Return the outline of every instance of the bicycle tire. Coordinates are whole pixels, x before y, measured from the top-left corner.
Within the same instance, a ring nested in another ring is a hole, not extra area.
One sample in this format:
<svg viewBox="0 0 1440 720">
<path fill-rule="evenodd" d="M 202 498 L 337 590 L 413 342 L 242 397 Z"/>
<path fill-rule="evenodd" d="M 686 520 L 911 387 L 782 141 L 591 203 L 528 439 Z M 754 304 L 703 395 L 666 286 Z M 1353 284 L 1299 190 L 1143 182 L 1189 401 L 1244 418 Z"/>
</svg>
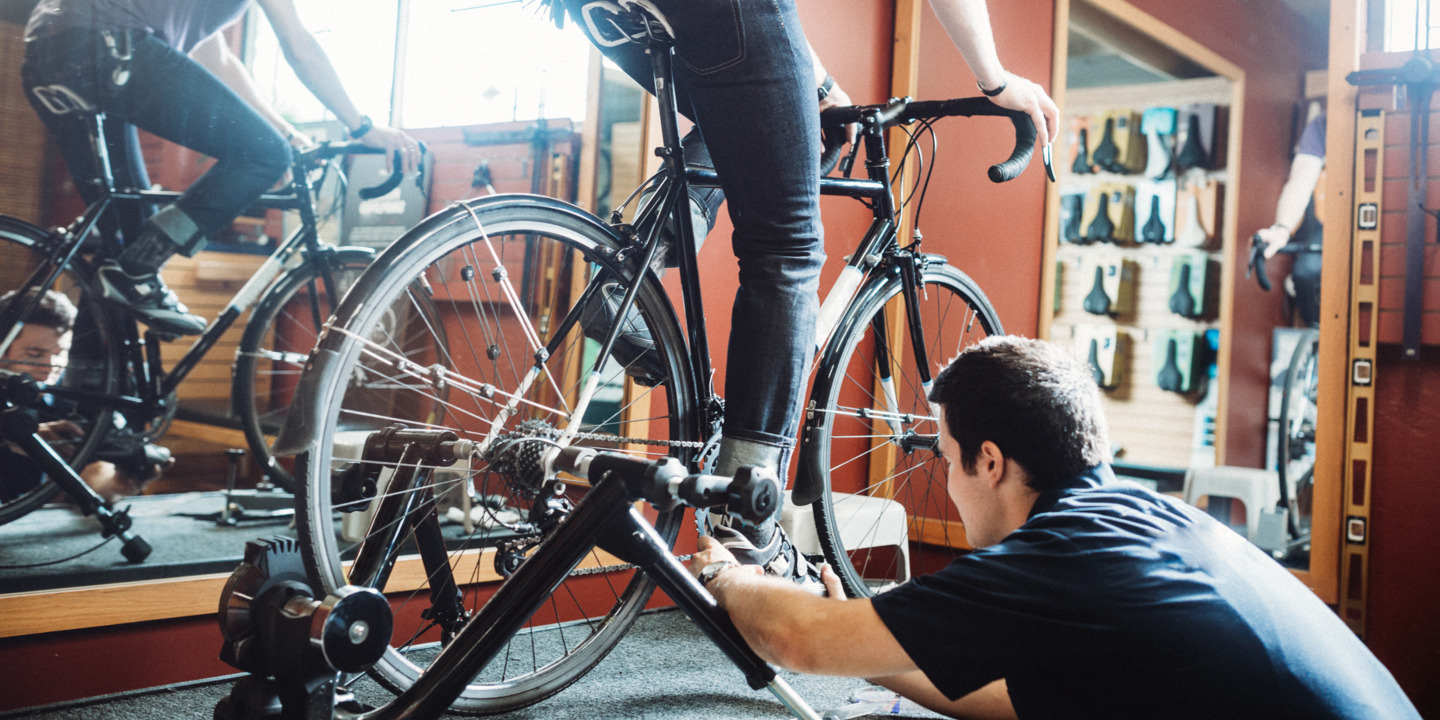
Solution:
<svg viewBox="0 0 1440 720">
<path fill-rule="evenodd" d="M 296 383 L 311 350 L 315 347 L 321 328 L 316 326 L 311 303 L 311 288 L 320 288 L 323 297 L 322 266 L 327 265 L 342 297 L 375 258 L 374 252 L 367 248 L 349 247 L 333 249 L 314 257 L 280 276 L 259 299 L 247 323 L 235 356 L 232 378 L 232 411 L 239 420 L 254 458 L 275 484 L 294 492 L 294 476 L 286 466 L 276 461 L 272 449 L 275 438 L 290 408 Z M 330 303 L 317 296 L 320 323 L 326 322 L 340 302 L 339 296 Z"/>
<path fill-rule="evenodd" d="M 967 548 L 958 514 L 947 493 L 946 466 L 935 445 L 939 428 L 919 378 L 905 315 L 903 282 L 897 269 L 868 282 L 850 303 L 820 361 L 810 402 L 802 448 L 806 472 L 819 472 L 825 487 L 812 508 L 818 545 L 851 597 L 869 597 L 893 582 L 944 562 Z M 974 280 L 949 265 L 931 265 L 923 270 L 918 293 L 931 376 L 966 346 L 1004 332 L 994 309 Z M 891 354 L 893 401 L 877 388 L 876 338 L 880 336 Z M 902 526 L 908 543 L 894 543 Z M 875 502 L 877 497 L 888 497 L 892 503 Z M 905 573 L 898 566 L 909 557 Z"/>
<path fill-rule="evenodd" d="M 1278 423 L 1277 473 L 1282 501 L 1287 507 L 1287 528 L 1292 540 L 1302 540 L 1309 536 L 1309 513 L 1302 513 L 1302 495 L 1307 502 L 1314 479 L 1316 404 L 1318 389 L 1318 329 L 1309 329 L 1299 336 L 1285 375 Z"/>
<path fill-rule="evenodd" d="M 342 563 L 352 545 L 338 534 L 331 475 L 338 458 L 329 440 L 361 423 L 372 429 L 393 421 L 424 428 L 446 428 L 477 442 L 492 434 L 491 422 L 515 432 L 526 420 L 525 434 L 545 434 L 538 426 L 557 427 L 536 406 L 566 408 L 588 374 L 597 343 L 583 340 L 581 326 L 563 321 L 581 289 L 603 277 L 626 277 L 621 239 L 597 219 L 561 202 L 533 196 L 493 196 L 460 204 L 430 218 L 391 246 L 348 294 L 317 350 L 294 406 L 327 442 L 314 442 L 296 460 L 302 494 L 298 522 L 307 570 L 325 593 L 348 582 Z M 456 699 L 452 712 L 495 714 L 539 702 L 572 684 L 605 656 L 641 612 L 655 585 L 645 574 L 626 569 L 619 573 L 573 574 L 560 584 L 503 653 Z M 425 292 L 445 319 L 450 342 L 427 369 L 435 378 L 434 364 L 460 373 L 467 382 L 492 384 L 497 398 L 520 387 L 521 370 L 534 363 L 535 349 L 519 337 L 527 326 L 546 342 L 566 333 L 544 362 L 556 381 L 531 384 L 514 416 L 503 416 L 487 399 L 465 391 L 463 381 L 454 376 L 436 416 L 419 422 L 365 405 L 366 378 L 404 386 L 390 407 L 432 407 L 440 388 L 380 367 L 369 341 L 384 314 L 400 312 L 416 292 Z M 635 302 L 654 339 L 666 375 L 657 387 L 619 386 L 633 395 L 617 409 L 592 404 L 583 428 L 613 437 L 645 437 L 661 442 L 692 441 L 684 446 L 650 446 L 650 451 L 690 460 L 699 444 L 695 394 L 679 325 L 659 283 L 647 271 Z M 529 511 L 527 491 L 479 458 L 447 479 L 436 477 L 432 485 L 454 484 L 490 503 L 479 519 L 510 523 L 472 532 L 446 528 L 451 567 L 471 616 L 497 585 L 486 581 L 497 558 L 523 559 L 523 554 L 502 552 L 496 544 L 507 539 L 540 540 L 544 535 L 505 510 Z M 397 693 L 413 684 L 433 657 L 437 629 L 423 627 L 411 637 L 401 635 L 370 674 Z M 429 606 L 428 577 L 412 593 L 391 581 L 383 589 L 405 618 Z M 681 523 L 682 511 L 651 514 L 658 533 L 673 546 Z M 633 443 L 576 438 L 576 443 L 612 448 Z M 607 362 L 601 380 L 618 381 L 625 370 Z M 587 564 L 604 568 L 613 561 L 591 550 Z M 511 297 L 499 293 L 500 277 L 514 278 Z M 567 496 L 574 502 L 584 489 L 572 481 Z"/>
<path fill-rule="evenodd" d="M 76 257 L 57 280 L 54 289 L 66 295 L 76 306 L 78 313 L 72 340 L 70 363 L 60 381 L 60 385 L 105 394 L 118 393 L 122 364 L 113 324 L 114 318 L 99 301 L 93 280 L 93 270 L 83 258 Z M 39 228 L 12 217 L 0 216 L 0 295 L 21 288 L 31 271 L 49 256 L 49 250 L 61 241 Z M 56 446 L 78 472 L 89 462 L 114 426 L 114 412 L 103 404 L 75 403 L 65 415 L 88 431 L 79 442 L 68 447 Z M 0 524 L 9 523 L 42 506 L 61 491 L 52 480 L 43 477 L 37 485 L 7 500 L 0 501 Z"/>
</svg>

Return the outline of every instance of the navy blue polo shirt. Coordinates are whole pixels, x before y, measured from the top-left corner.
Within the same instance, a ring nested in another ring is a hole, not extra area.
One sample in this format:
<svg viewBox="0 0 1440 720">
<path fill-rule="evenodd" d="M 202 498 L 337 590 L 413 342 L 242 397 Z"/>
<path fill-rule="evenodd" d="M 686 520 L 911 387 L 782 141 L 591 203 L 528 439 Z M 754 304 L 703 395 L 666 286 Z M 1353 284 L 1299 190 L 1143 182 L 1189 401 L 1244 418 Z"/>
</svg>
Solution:
<svg viewBox="0 0 1440 720">
<path fill-rule="evenodd" d="M 1020 718 L 1266 718 L 1420 718 L 1391 675 L 1326 605 L 1279 564 L 1206 514 L 1179 501 L 1118 480 L 1104 464 L 1076 477 L 1068 487 L 1040 495 L 1026 523 L 994 546 L 962 556 L 936 574 L 919 577 L 872 600 L 877 613 L 904 649 L 941 692 L 953 700 L 1003 677 Z"/>
</svg>

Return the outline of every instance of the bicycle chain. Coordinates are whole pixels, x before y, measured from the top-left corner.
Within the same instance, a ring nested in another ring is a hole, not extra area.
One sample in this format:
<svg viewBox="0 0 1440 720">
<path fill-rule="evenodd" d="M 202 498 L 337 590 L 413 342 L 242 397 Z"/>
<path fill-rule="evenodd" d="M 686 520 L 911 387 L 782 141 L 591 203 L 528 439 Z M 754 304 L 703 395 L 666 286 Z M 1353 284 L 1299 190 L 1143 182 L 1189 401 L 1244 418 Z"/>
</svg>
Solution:
<svg viewBox="0 0 1440 720">
<path fill-rule="evenodd" d="M 655 446 L 689 448 L 698 449 L 703 447 L 704 443 L 697 441 L 679 441 L 648 438 L 634 438 L 596 433 L 579 432 L 574 435 L 574 439 L 621 444 L 637 444 Z"/>
<path fill-rule="evenodd" d="M 638 568 L 637 564 L 623 563 L 622 564 L 601 566 L 589 568 L 577 569 L 572 572 L 570 576 L 585 576 L 604 573 L 615 572 Z M 682 562 L 687 562 L 691 560 L 693 556 L 689 554 L 676 556 L 676 559 Z"/>
</svg>

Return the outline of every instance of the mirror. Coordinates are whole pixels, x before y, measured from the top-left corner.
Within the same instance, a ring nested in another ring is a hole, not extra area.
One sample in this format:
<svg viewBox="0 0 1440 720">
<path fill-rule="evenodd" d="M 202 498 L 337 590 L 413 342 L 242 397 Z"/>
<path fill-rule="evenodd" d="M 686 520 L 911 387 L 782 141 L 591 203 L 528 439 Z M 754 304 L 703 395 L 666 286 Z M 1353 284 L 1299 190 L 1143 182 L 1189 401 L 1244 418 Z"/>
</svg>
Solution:
<svg viewBox="0 0 1440 720">
<path fill-rule="evenodd" d="M 643 92 L 619 70 L 606 64 L 572 24 L 559 31 L 521 3 L 398 3 L 394 0 L 367 0 L 360 9 L 352 2 L 301 2 L 305 22 L 326 48 L 356 103 L 382 123 L 385 116 L 429 145 L 433 155 L 428 205 L 415 213 L 417 219 L 456 200 L 490 192 L 539 192 L 582 202 L 603 217 L 640 182 L 646 157 L 641 148 L 646 108 Z M 233 527 L 219 523 L 227 484 L 249 489 L 263 476 L 249 457 L 233 460 L 227 451 L 248 446 L 230 414 L 230 367 L 244 323 L 244 316 L 179 387 L 180 408 L 157 443 L 174 451 L 178 463 L 146 488 L 144 497 L 126 498 L 138 533 L 156 548 L 150 559 L 134 566 L 123 561 L 114 544 L 46 568 L 0 568 L 0 593 L 26 593 L 140 580 L 170 580 L 232 571 L 247 538 L 287 532 L 287 500 L 249 505 Z M 14 83 L 5 85 L 0 126 L 24 139 L 0 160 L 0 211 L 46 227 L 67 224 L 84 210 L 65 171 L 44 141 L 45 129 Z M 271 241 L 293 229 L 296 220 L 275 213 L 237 221 L 229 243 L 217 238 L 196 258 L 175 257 L 166 268 L 167 281 L 194 311 L 212 320 L 265 258 Z M 316 137 L 338 137 L 341 132 L 287 69 L 261 11 L 252 10 L 243 26 L 228 31 L 233 47 L 242 48 L 261 86 L 288 117 Z M 0 565 L 17 566 L 66 558 L 101 542 L 95 521 L 56 505 L 0 525 Z M 146 137 L 143 144 L 153 181 L 183 189 L 204 167 L 202 156 Z M 346 194 L 338 185 L 320 186 L 321 234 L 342 242 L 383 246 L 411 222 L 384 238 L 358 239 L 344 213 L 357 214 L 355 197 L 343 208 L 332 203 Z M 23 54 L 23 11 L 0 25 L 0 64 L 15 77 Z M 89 372 L 80 360 L 101 335 L 79 328 L 67 374 L 74 382 Z M 167 370 L 187 351 L 191 342 L 183 339 L 163 348 Z M 214 591 L 196 613 L 169 607 L 141 619 L 212 612 Z M 93 618 L 54 619 L 46 631 L 101 623 Z M 538 149 L 533 142 L 540 117 L 549 142 Z M 6 252 L 5 281 L 20 268 Z M 349 178 L 357 185 L 363 173 L 352 165 Z M 277 372 L 272 381 L 278 388 L 291 381 Z M 409 12 L 397 22 L 397 7 Z M 274 403 L 278 416 L 288 404 Z"/>
<path fill-rule="evenodd" d="M 1205 28 L 1176 28 L 1124 2 L 1073 0 L 1059 4 L 1069 30 L 1063 43 L 1062 135 L 1055 154 L 1063 176 L 1055 189 L 1057 214 L 1049 258 L 1056 270 L 1055 290 L 1041 331 L 1090 362 L 1103 388 L 1118 473 L 1186 499 L 1227 523 L 1288 567 L 1304 575 L 1311 567 L 1311 523 L 1317 423 L 1317 334 L 1290 313 L 1296 302 L 1285 299 L 1292 254 L 1283 254 L 1268 264 L 1277 291 L 1264 293 L 1244 274 L 1253 232 L 1274 220 L 1277 198 L 1306 124 L 1323 106 L 1324 78 L 1293 98 L 1266 99 L 1249 90 L 1250 82 L 1268 82 L 1285 68 L 1297 89 L 1306 71 L 1324 66 L 1325 49 L 1303 45 L 1320 39 L 1328 12 L 1323 3 L 1285 3 L 1295 10 L 1293 36 L 1275 44 L 1275 58 L 1250 58 L 1237 65 L 1226 58 L 1243 57 L 1210 32 L 1207 48 L 1185 33 L 1206 37 Z M 1299 270 L 1310 269 L 1318 287 L 1319 253 L 1305 254 Z M 1274 118 L 1274 124 L 1257 130 L 1256 116 Z"/>
</svg>

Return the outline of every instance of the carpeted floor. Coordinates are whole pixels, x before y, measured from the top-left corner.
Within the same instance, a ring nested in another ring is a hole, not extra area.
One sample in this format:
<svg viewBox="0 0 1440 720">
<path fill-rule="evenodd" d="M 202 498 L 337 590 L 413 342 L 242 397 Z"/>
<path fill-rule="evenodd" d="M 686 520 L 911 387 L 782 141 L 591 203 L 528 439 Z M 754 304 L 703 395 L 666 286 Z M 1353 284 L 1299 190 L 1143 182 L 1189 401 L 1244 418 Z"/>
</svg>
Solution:
<svg viewBox="0 0 1440 720">
<path fill-rule="evenodd" d="M 644 615 L 616 649 L 587 676 L 547 701 L 500 717 L 516 720 L 547 720 L 563 718 L 642 718 L 646 720 L 742 720 L 791 717 L 768 691 L 750 691 L 739 671 L 679 611 L 669 610 Z M 151 691 L 5 715 L 0 718 L 23 717 L 38 720 L 211 720 L 215 704 L 227 693 L 233 681 Z M 783 674 L 784 678 L 820 713 L 847 706 L 852 694 L 868 685 L 862 680 Z M 368 678 L 354 689 L 359 698 L 374 705 L 389 696 Z M 885 717 L 931 718 L 940 717 L 906 702 L 898 716 L 886 713 Z"/>
</svg>

